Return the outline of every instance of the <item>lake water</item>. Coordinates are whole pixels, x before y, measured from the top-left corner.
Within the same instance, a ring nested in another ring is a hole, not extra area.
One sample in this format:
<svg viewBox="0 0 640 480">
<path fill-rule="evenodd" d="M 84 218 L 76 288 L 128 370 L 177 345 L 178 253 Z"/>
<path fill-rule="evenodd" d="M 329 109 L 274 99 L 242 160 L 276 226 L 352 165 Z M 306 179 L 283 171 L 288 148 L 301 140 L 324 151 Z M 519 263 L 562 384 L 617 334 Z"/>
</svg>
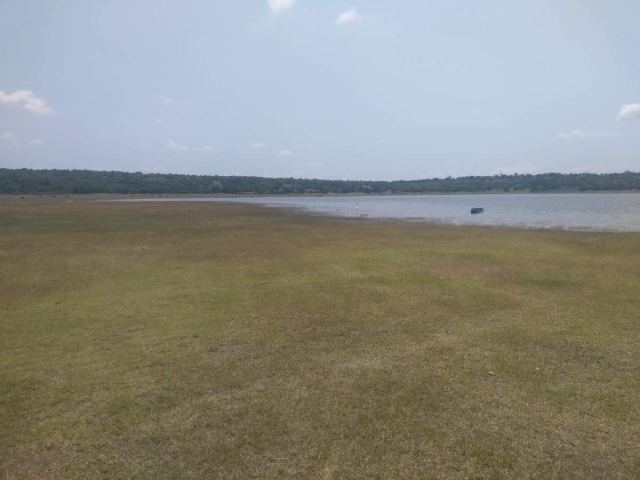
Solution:
<svg viewBox="0 0 640 480">
<path fill-rule="evenodd" d="M 640 232 L 640 194 L 493 194 L 489 195 L 439 195 L 383 196 L 315 197 L 267 197 L 156 199 L 162 201 L 233 202 L 259 204 L 276 207 L 300 208 L 313 213 L 352 217 L 384 218 L 442 222 L 454 224 L 501 225 L 531 228 L 551 228 Z M 474 207 L 482 207 L 486 210 L 481 214 L 471 215 L 470 210 Z"/>
</svg>

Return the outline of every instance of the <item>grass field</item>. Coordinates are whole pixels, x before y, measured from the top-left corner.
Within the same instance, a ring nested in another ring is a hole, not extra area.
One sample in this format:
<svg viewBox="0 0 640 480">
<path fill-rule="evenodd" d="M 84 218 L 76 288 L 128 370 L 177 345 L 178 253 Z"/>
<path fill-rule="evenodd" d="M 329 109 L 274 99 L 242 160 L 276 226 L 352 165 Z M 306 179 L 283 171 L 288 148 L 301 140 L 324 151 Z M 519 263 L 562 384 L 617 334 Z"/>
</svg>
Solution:
<svg viewBox="0 0 640 480">
<path fill-rule="evenodd" d="M 60 199 L 1 199 L 0 207 L 0 479 L 243 479 L 386 478 L 409 479 L 640 479 L 640 235 L 436 226 L 302 216 L 247 205 L 197 204 L 116 204 Z"/>
</svg>

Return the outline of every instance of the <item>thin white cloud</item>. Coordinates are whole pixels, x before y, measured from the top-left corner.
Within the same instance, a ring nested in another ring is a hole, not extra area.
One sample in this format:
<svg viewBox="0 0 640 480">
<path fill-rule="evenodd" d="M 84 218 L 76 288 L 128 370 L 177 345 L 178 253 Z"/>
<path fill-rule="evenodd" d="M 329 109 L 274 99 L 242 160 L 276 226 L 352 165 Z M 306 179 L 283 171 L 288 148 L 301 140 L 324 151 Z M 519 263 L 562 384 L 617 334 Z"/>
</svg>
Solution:
<svg viewBox="0 0 640 480">
<path fill-rule="evenodd" d="M 634 104 L 630 104 L 622 105 L 618 114 L 617 120 L 625 120 L 637 118 L 640 118 L 640 103 L 636 103 Z"/>
<path fill-rule="evenodd" d="M 580 140 L 592 138 L 610 138 L 619 136 L 618 132 L 598 131 L 585 131 L 578 129 L 574 129 L 573 131 L 566 133 L 559 133 L 557 136 L 558 139 L 565 140 Z"/>
<path fill-rule="evenodd" d="M 175 152 L 186 152 L 190 150 L 190 148 L 184 145 L 179 144 L 171 139 L 166 142 L 166 147 L 170 150 L 174 151 Z"/>
<path fill-rule="evenodd" d="M 160 101 L 161 104 L 167 107 L 171 107 L 176 105 L 177 103 L 178 102 L 174 99 L 169 97 L 161 96 Z"/>
<path fill-rule="evenodd" d="M 249 148 L 263 148 L 267 147 L 267 144 L 263 142 L 253 142 L 249 144 Z"/>
<path fill-rule="evenodd" d="M 296 0 L 268 0 L 268 6 L 272 12 L 276 12 L 289 9 L 293 6 Z"/>
<path fill-rule="evenodd" d="M 317 162 L 310 162 L 305 165 L 305 167 L 313 169 L 317 169 L 324 168 L 325 166 L 325 164 Z"/>
<path fill-rule="evenodd" d="M 285 149 L 278 153 L 278 157 L 291 157 L 295 156 L 295 153 L 289 150 Z"/>
<path fill-rule="evenodd" d="M 166 148 L 172 151 L 177 152 L 191 152 L 196 153 L 207 154 L 212 155 L 217 153 L 215 148 L 209 145 L 204 145 L 195 147 L 191 147 L 184 145 L 178 143 L 173 140 L 168 140 L 166 143 Z"/>
<path fill-rule="evenodd" d="M 44 141 L 40 139 L 33 139 L 28 143 L 31 145 L 35 146 L 39 146 L 44 144 Z"/>
<path fill-rule="evenodd" d="M 7 132 L 0 134 L 0 145 L 16 146 L 18 144 L 18 140 L 17 137 L 12 133 Z"/>
<path fill-rule="evenodd" d="M 192 150 L 197 153 L 211 154 L 215 154 L 216 152 L 215 148 L 209 145 L 205 145 L 198 147 L 194 147 Z"/>
<path fill-rule="evenodd" d="M 155 127 L 159 127 L 163 125 L 164 124 L 164 120 L 161 118 L 157 118 L 153 123 L 152 125 Z"/>
<path fill-rule="evenodd" d="M 355 22 L 361 18 L 355 8 L 352 8 L 348 10 L 341 13 L 338 17 L 335 23 L 338 25 L 344 25 Z"/>
<path fill-rule="evenodd" d="M 33 113 L 41 115 L 52 115 L 55 113 L 53 109 L 47 105 L 43 99 L 35 95 L 35 93 L 29 90 L 19 90 L 9 95 L 0 89 L 0 107 L 15 108 L 24 110 Z"/>
</svg>

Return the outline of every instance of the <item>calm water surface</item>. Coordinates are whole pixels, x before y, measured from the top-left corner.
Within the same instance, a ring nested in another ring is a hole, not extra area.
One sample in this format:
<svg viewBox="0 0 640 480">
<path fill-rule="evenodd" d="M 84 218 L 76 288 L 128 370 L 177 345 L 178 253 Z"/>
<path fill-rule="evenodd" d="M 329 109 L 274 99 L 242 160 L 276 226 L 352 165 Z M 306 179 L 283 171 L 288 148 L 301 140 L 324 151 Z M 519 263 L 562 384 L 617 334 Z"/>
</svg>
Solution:
<svg viewBox="0 0 640 480">
<path fill-rule="evenodd" d="M 156 199 L 160 201 L 232 202 L 260 204 L 277 207 L 301 208 L 310 212 L 337 216 L 406 219 L 443 222 L 456 224 L 501 225 L 522 227 L 630 231 L 640 232 L 640 194 L 513 194 L 509 195 L 446 195 L 318 197 L 273 197 Z M 471 207 L 484 207 L 485 212 L 478 215 L 470 215 Z"/>
</svg>

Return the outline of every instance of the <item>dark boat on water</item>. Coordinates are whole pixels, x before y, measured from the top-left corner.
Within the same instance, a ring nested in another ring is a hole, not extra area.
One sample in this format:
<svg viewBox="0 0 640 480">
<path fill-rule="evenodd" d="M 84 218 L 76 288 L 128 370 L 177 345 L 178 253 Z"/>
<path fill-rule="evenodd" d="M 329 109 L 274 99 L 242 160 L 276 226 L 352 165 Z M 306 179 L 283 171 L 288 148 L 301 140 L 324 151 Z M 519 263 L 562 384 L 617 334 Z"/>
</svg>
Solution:
<svg viewBox="0 0 640 480">
<path fill-rule="evenodd" d="M 475 207 L 471 209 L 471 214 L 479 214 L 483 212 L 484 212 L 484 208 L 480 207 Z"/>
</svg>

